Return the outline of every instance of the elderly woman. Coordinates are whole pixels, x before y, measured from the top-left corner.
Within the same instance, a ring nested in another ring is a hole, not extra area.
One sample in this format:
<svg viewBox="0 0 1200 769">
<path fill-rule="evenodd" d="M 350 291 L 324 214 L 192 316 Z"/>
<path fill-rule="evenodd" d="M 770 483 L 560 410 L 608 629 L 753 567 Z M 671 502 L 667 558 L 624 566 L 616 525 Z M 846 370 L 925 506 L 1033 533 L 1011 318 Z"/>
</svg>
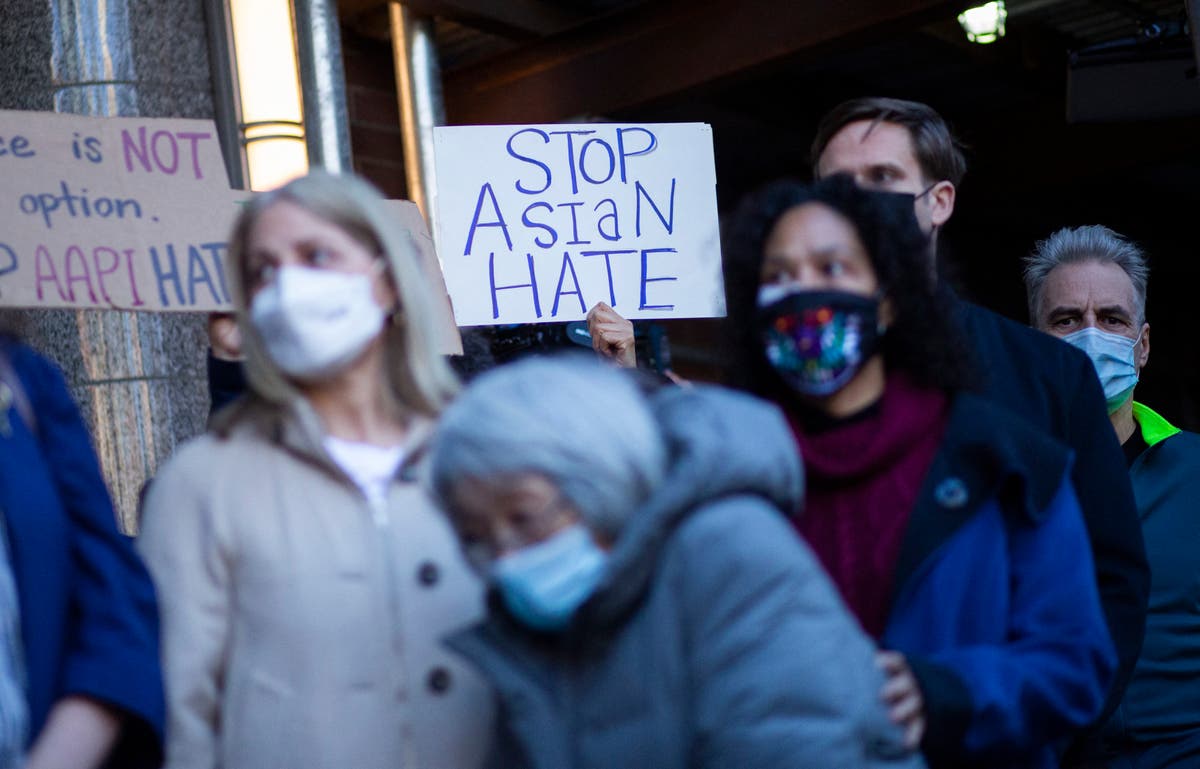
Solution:
<svg viewBox="0 0 1200 769">
<path fill-rule="evenodd" d="M 414 481 L 412 466 L 457 383 L 436 351 L 425 298 L 430 291 L 409 241 L 384 214 L 377 193 L 355 178 L 314 174 L 254 199 L 243 211 L 231 237 L 229 274 L 240 318 L 250 393 L 207 434 L 181 449 L 156 478 L 146 501 L 141 546 L 161 594 L 168 715 L 168 766 L 232 769 L 460 769 L 478 765 L 489 725 L 491 696 L 481 679 L 439 646 L 438 638 L 478 617 L 482 609 L 480 587 L 462 559 L 451 530 Z"/>
<path fill-rule="evenodd" d="M 779 506 L 792 509 L 800 502 L 801 471 L 784 422 L 773 408 L 742 395 L 700 388 L 664 390 L 647 399 L 624 374 L 594 362 L 533 359 L 488 373 L 445 413 L 429 468 L 435 493 L 454 523 L 469 559 L 492 583 L 488 621 L 452 639 L 451 645 L 479 666 L 497 689 L 502 706 L 492 763 L 495 767 L 653 767 L 657 769 L 753 767 L 757 769 L 920 767 L 921 762 L 902 747 L 900 732 L 889 723 L 879 695 L 883 679 L 873 662 L 874 648 L 850 618 L 808 550 L 791 533 Z"/>
<path fill-rule="evenodd" d="M 887 695 L 893 714 L 934 767 L 1015 767 L 1041 769 L 1057 766 L 1055 743 L 1097 717 L 1114 667 L 1114 654 L 1097 596 L 1088 541 L 1069 476 L 1070 457 L 1061 446 L 971 393 L 972 371 L 965 347 L 929 274 L 924 240 L 913 215 L 913 197 L 861 191 L 848 177 L 833 177 L 810 187 L 790 182 L 775 184 L 747 201 L 734 223 L 727 271 L 731 325 L 740 335 L 733 352 L 744 386 L 785 408 L 797 450 L 804 456 L 809 497 L 793 523 L 813 549 L 864 629 L 889 650 L 881 659 L 889 674 Z"/>
</svg>

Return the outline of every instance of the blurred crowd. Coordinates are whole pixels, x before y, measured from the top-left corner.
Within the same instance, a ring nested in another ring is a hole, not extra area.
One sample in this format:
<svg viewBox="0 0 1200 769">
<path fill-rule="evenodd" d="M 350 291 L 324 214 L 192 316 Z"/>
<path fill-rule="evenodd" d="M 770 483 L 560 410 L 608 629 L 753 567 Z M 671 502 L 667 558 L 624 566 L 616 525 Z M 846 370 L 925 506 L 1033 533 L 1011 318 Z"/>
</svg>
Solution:
<svg viewBox="0 0 1200 769">
<path fill-rule="evenodd" d="M 967 162 L 945 121 L 926 104 L 866 97 L 841 104 L 823 118 L 812 144 L 812 182 L 781 180 L 747 196 L 725 229 L 724 382 L 687 382 L 672 372 L 663 339 L 600 303 L 575 327 L 465 331 L 463 357 L 439 352 L 429 303 L 433 285 L 375 190 L 358 178 L 313 172 L 246 204 L 230 237 L 228 273 L 237 313 L 210 319 L 211 428 L 176 452 L 146 488 L 137 542 L 121 535 L 85 428 L 57 369 L 14 337 L 0 346 L 0 769 L 167 768 L 178 769 L 673 769 L 913 768 L 1140 769 L 1200 766 L 1200 440 L 1134 399 L 1150 350 L 1147 254 L 1102 223 L 1059 229 L 1024 255 L 1029 327 L 963 299 L 938 273 L 938 233 L 952 216 Z"/>
</svg>

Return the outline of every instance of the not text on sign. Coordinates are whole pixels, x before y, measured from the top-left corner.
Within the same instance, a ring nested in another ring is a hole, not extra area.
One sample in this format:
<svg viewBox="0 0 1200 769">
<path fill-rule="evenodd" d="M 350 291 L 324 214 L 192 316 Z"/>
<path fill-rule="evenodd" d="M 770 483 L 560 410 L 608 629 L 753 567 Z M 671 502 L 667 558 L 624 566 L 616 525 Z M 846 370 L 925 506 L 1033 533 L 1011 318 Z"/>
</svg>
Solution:
<svg viewBox="0 0 1200 769">
<path fill-rule="evenodd" d="M 5 171 L 0 188 L 0 305 L 32 307 L 109 307 L 152 310 L 205 310 L 227 306 L 230 300 L 223 270 L 224 237 L 234 210 L 213 125 L 206 121 L 142 118 L 103 118 L 30 112 L 0 112 L 0 170 Z"/>
</svg>

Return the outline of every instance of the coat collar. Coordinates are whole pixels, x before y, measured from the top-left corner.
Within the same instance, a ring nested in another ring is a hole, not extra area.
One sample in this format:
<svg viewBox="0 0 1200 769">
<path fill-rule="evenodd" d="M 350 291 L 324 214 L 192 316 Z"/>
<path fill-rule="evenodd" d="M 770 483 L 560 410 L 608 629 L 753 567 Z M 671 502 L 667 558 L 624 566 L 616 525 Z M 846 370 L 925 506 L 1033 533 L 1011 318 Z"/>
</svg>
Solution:
<svg viewBox="0 0 1200 769">
<path fill-rule="evenodd" d="M 1030 522 L 1038 522 L 1058 491 L 1070 465 L 1070 454 L 1064 447 L 1015 416 L 973 394 L 962 393 L 955 397 L 943 441 L 925 477 L 902 544 L 893 582 L 893 598 L 924 562 L 989 500 L 996 499 L 1006 515 Z"/>
<path fill-rule="evenodd" d="M 1182 431 L 1170 423 L 1164 418 L 1148 407 L 1135 401 L 1133 405 L 1133 414 L 1143 439 L 1148 446 L 1152 446 Z"/>
<path fill-rule="evenodd" d="M 333 475 L 348 482 L 353 482 L 327 452 L 324 445 L 325 433 L 317 413 L 306 399 L 297 397 L 285 404 L 273 404 L 249 395 L 236 405 L 234 409 L 216 430 L 219 435 L 229 435 L 242 430 L 249 430 Z M 418 468 L 432 438 L 435 422 L 427 417 L 411 414 L 408 421 L 408 428 L 403 442 L 404 458 L 397 472 L 397 477 L 405 481 L 417 481 Z"/>
</svg>

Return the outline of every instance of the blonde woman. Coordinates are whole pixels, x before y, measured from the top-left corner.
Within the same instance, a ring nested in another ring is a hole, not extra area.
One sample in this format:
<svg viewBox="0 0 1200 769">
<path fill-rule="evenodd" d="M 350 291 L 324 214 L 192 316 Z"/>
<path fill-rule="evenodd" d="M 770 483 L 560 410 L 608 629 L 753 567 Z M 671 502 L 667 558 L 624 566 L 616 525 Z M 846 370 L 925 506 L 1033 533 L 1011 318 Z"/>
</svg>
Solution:
<svg viewBox="0 0 1200 769">
<path fill-rule="evenodd" d="M 155 480 L 145 507 L 141 546 L 161 595 L 168 706 L 168 767 L 240 769 L 455 769 L 478 766 L 490 724 L 490 693 L 476 676 L 440 646 L 441 636 L 481 616 L 481 589 L 461 558 L 452 533 L 414 482 L 414 467 L 439 412 L 456 390 L 456 381 L 437 351 L 426 305 L 428 290 L 410 241 L 383 215 L 378 194 L 360 180 L 315 173 L 252 200 L 231 234 L 228 272 L 239 313 L 250 393 L 207 434 L 181 449 Z"/>
</svg>

